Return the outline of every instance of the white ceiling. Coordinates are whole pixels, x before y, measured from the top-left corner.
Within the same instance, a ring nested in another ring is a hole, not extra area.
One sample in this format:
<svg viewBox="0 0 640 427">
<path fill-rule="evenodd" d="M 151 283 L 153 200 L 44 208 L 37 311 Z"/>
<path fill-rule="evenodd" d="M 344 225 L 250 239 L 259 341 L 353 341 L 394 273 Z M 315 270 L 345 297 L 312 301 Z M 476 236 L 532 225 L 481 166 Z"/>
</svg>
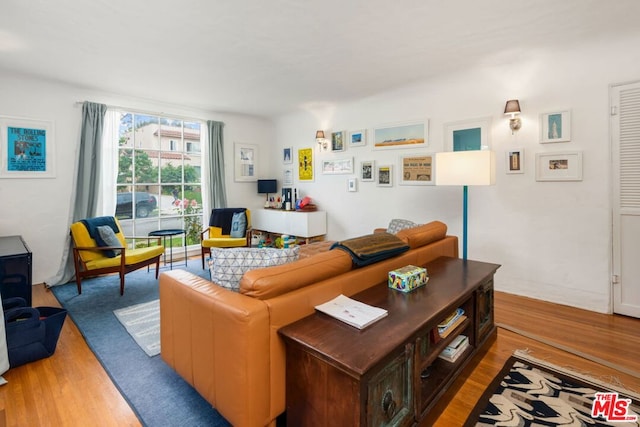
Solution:
<svg viewBox="0 0 640 427">
<path fill-rule="evenodd" d="M 263 0 L 3 0 L 0 9 L 0 69 L 68 83 L 92 89 L 212 111 L 274 116 L 310 106 L 346 102 L 488 61 L 509 60 L 514 49 L 525 51 L 552 45 L 570 47 L 580 43 L 601 42 L 640 33 L 640 0 L 626 0 Z"/>
</svg>

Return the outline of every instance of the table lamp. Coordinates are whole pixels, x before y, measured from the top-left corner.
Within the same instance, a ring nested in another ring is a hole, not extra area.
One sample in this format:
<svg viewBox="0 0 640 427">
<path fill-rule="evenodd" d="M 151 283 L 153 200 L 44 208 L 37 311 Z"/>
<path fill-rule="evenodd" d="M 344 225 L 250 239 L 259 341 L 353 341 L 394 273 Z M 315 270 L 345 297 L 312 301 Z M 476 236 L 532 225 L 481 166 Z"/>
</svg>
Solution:
<svg viewBox="0 0 640 427">
<path fill-rule="evenodd" d="M 436 153 L 435 160 L 435 185 L 450 185 L 463 186 L 463 259 L 467 260 L 468 202 L 468 186 L 479 185 L 491 185 L 495 184 L 495 155 L 492 151 L 484 150 L 476 150 L 472 151 L 467 151 L 445 152 Z"/>
</svg>

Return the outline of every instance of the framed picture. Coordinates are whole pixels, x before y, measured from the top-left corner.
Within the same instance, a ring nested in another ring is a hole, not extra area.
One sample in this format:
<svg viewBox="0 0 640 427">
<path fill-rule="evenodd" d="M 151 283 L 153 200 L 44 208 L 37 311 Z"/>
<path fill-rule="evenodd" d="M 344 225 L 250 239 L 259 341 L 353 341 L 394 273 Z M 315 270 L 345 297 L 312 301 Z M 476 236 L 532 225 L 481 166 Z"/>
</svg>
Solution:
<svg viewBox="0 0 640 427">
<path fill-rule="evenodd" d="M 400 185 L 434 185 L 434 170 L 435 154 L 429 154 L 410 156 L 400 156 Z"/>
<path fill-rule="evenodd" d="M 258 158 L 258 145 L 248 144 L 234 143 L 234 163 L 235 181 L 240 182 L 246 182 L 257 181 L 258 171 L 257 172 Z"/>
<path fill-rule="evenodd" d="M 309 182 L 314 180 L 313 159 L 313 149 L 311 148 L 298 149 L 298 180 L 304 182 Z"/>
<path fill-rule="evenodd" d="M 369 161 L 364 161 L 360 162 L 360 179 L 364 182 L 373 182 L 375 179 L 375 161 L 371 160 L 367 160 Z"/>
<path fill-rule="evenodd" d="M 571 152 L 536 153 L 536 181 L 582 181 L 582 151 L 574 151 Z"/>
<path fill-rule="evenodd" d="M 285 168 L 283 172 L 283 187 L 292 187 L 294 182 L 293 173 L 293 169 L 291 168 Z"/>
<path fill-rule="evenodd" d="M 346 132 L 344 131 L 340 131 L 338 132 L 332 132 L 331 139 L 331 151 L 343 151 L 345 150 L 345 146 Z"/>
<path fill-rule="evenodd" d="M 544 143 L 567 142 L 571 140 L 571 124 L 570 111 L 566 110 L 563 111 L 540 114 L 540 142 Z"/>
<path fill-rule="evenodd" d="M 520 174 L 524 173 L 524 148 L 515 148 L 514 149 L 506 151 L 506 167 L 505 169 L 507 174 Z"/>
<path fill-rule="evenodd" d="M 490 135 L 491 117 L 466 121 L 454 122 L 445 124 L 445 148 L 449 151 L 490 150 Z"/>
<path fill-rule="evenodd" d="M 427 146 L 428 125 L 428 121 L 423 122 L 394 125 L 374 128 L 373 132 L 374 144 L 374 149 L 420 148 Z"/>
<path fill-rule="evenodd" d="M 356 192 L 357 190 L 357 178 L 349 178 L 347 181 L 347 188 L 349 192 Z"/>
<path fill-rule="evenodd" d="M 353 158 L 343 158 L 341 159 L 328 159 L 322 161 L 322 174 L 353 174 Z"/>
<path fill-rule="evenodd" d="M 50 121 L 46 121 L 4 116 L 0 116 L 0 148 L 1 152 L 0 169 L 0 178 L 55 178 L 55 156 L 54 123 Z"/>
<path fill-rule="evenodd" d="M 283 148 L 283 163 L 286 164 L 292 164 L 293 162 L 293 151 L 292 147 L 287 147 Z"/>
<path fill-rule="evenodd" d="M 377 185 L 381 187 L 393 187 L 393 165 L 384 165 L 378 167 L 376 171 L 376 175 Z"/>
<path fill-rule="evenodd" d="M 347 144 L 351 147 L 361 146 L 365 146 L 366 144 L 366 130 L 359 130 L 351 132 L 350 131 L 349 138 L 349 144 Z"/>
</svg>

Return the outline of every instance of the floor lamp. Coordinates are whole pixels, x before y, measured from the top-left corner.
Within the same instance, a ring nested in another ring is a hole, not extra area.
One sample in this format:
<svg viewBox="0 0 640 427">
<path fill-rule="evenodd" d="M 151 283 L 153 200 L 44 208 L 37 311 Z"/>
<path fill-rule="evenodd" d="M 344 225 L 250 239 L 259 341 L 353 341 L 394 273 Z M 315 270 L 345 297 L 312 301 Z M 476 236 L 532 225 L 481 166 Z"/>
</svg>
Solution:
<svg viewBox="0 0 640 427">
<path fill-rule="evenodd" d="M 473 151 L 467 151 L 445 152 L 436 153 L 435 160 L 435 185 L 450 185 L 463 186 L 463 259 L 467 260 L 468 210 L 468 186 L 481 185 L 493 185 L 495 182 L 495 156 L 492 151 L 484 150 L 477 150 Z"/>
</svg>

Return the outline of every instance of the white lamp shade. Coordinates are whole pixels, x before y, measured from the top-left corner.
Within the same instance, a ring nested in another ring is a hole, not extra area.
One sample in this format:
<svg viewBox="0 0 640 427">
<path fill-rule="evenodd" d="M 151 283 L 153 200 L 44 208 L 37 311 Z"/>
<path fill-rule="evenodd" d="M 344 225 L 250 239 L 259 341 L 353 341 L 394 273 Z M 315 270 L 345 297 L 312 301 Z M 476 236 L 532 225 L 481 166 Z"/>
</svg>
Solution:
<svg viewBox="0 0 640 427">
<path fill-rule="evenodd" d="M 440 152 L 435 155 L 435 185 L 442 185 L 471 186 L 474 185 L 491 185 L 495 184 L 495 156 L 494 152 L 487 150 L 476 150 L 472 151 Z"/>
</svg>

